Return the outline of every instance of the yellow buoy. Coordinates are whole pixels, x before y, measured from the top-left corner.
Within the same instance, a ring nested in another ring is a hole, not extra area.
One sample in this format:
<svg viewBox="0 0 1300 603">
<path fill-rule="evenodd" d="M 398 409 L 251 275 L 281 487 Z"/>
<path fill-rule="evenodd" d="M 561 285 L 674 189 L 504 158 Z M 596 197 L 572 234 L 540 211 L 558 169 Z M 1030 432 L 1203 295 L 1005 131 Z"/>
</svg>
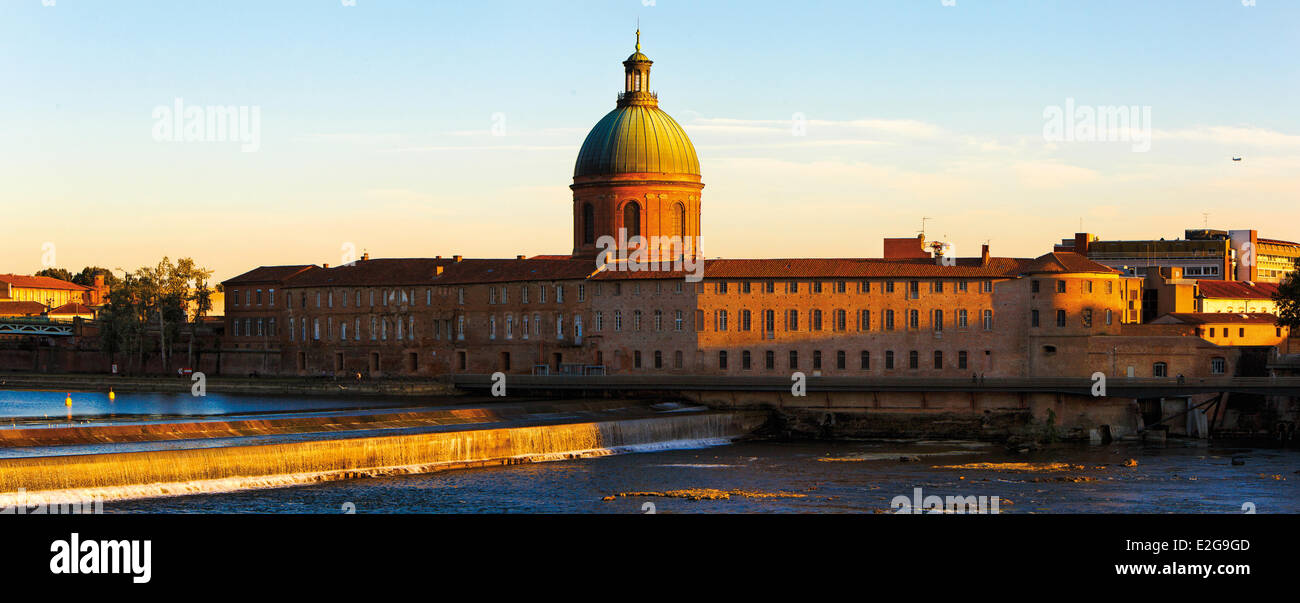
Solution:
<svg viewBox="0 0 1300 603">
<path fill-rule="evenodd" d="M 72 400 L 70 394 L 67 394 L 67 395 L 65 399 L 65 406 L 69 406 L 69 408 L 72 404 Z"/>
<path fill-rule="evenodd" d="M 109 400 L 111 401 L 115 400 L 115 394 L 110 387 L 110 391 L 108 395 Z"/>
</svg>

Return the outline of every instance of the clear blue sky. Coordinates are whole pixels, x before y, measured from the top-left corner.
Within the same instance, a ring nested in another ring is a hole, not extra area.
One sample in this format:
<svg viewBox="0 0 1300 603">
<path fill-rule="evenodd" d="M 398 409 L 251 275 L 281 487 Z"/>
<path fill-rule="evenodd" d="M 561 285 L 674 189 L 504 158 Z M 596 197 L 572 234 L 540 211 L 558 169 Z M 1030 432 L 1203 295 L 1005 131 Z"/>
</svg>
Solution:
<svg viewBox="0 0 1300 603">
<path fill-rule="evenodd" d="M 612 107 L 638 17 L 663 108 L 685 126 L 699 148 L 705 183 L 705 253 L 723 257 L 878 255 L 880 237 L 914 235 L 922 216 L 932 217 L 930 236 L 950 237 L 964 254 L 991 238 L 996 255 L 1038 255 L 1080 226 L 1107 237 L 1177 236 L 1210 213 L 1211 227 L 1259 229 L 1265 237 L 1300 239 L 1300 2 L 1277 0 L 1152 2 L 969 0 L 810 2 L 719 1 L 479 2 L 293 0 L 197 2 L 64 0 L 0 0 L 0 201 L 9 220 L 0 239 L 1 273 L 39 270 L 42 242 L 57 243 L 62 268 L 94 264 L 133 268 L 163 255 L 191 255 L 226 278 L 258 264 L 335 261 L 344 242 L 378 256 L 485 255 L 568 252 L 571 220 L 568 191 L 573 161 L 586 130 Z M 160 143 L 151 138 L 152 110 L 179 97 L 195 105 L 257 105 L 263 122 L 258 153 L 240 153 L 237 144 Z M 1147 154 L 1118 143 L 1046 144 L 1043 110 L 1070 98 L 1083 105 L 1150 105 L 1156 138 Z M 809 119 L 808 137 L 793 139 L 787 123 L 798 112 Z M 493 113 L 505 115 L 506 137 L 491 136 Z"/>
</svg>

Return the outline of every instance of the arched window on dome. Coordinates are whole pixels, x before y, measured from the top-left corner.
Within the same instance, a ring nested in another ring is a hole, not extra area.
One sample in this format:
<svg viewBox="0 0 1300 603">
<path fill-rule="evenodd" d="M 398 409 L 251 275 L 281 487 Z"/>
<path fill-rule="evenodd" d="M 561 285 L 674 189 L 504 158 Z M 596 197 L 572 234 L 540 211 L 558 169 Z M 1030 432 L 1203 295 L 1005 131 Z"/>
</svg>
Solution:
<svg viewBox="0 0 1300 603">
<path fill-rule="evenodd" d="M 582 209 L 582 227 L 583 237 L 582 242 L 587 245 L 594 244 L 595 240 L 595 227 L 594 208 L 591 203 L 584 203 Z"/>
<path fill-rule="evenodd" d="M 624 207 L 623 228 L 626 229 L 626 235 L 629 239 L 634 236 L 640 236 L 640 207 L 637 202 L 631 201 Z"/>
</svg>

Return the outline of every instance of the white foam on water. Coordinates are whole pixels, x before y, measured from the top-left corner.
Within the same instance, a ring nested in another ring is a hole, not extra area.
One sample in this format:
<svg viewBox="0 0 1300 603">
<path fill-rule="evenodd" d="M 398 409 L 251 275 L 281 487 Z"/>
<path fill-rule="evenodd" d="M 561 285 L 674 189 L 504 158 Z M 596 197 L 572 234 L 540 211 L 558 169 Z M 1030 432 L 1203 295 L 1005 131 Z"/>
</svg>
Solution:
<svg viewBox="0 0 1300 603">
<path fill-rule="evenodd" d="M 685 439 L 639 444 L 548 453 L 518 455 L 510 457 L 469 461 L 451 461 L 399 466 L 324 471 L 277 475 L 247 476 L 174 482 L 26 492 L 22 493 L 0 493 L 0 510 L 26 506 L 81 503 L 92 501 L 111 501 L 221 493 L 246 490 L 290 487 L 360 477 L 375 477 L 416 474 L 469 466 L 545 462 L 607 456 L 619 454 L 704 448 L 729 444 L 735 439 L 731 437 Z"/>
</svg>

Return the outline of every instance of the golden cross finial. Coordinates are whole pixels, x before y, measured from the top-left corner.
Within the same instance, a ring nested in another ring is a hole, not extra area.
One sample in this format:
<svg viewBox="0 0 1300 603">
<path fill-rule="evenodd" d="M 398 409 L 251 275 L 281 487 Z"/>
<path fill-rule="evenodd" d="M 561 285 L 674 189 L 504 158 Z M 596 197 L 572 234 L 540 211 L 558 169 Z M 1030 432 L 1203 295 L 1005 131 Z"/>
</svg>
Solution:
<svg viewBox="0 0 1300 603">
<path fill-rule="evenodd" d="M 640 52 L 641 48 L 640 43 L 639 18 L 636 33 L 636 52 Z"/>
</svg>

